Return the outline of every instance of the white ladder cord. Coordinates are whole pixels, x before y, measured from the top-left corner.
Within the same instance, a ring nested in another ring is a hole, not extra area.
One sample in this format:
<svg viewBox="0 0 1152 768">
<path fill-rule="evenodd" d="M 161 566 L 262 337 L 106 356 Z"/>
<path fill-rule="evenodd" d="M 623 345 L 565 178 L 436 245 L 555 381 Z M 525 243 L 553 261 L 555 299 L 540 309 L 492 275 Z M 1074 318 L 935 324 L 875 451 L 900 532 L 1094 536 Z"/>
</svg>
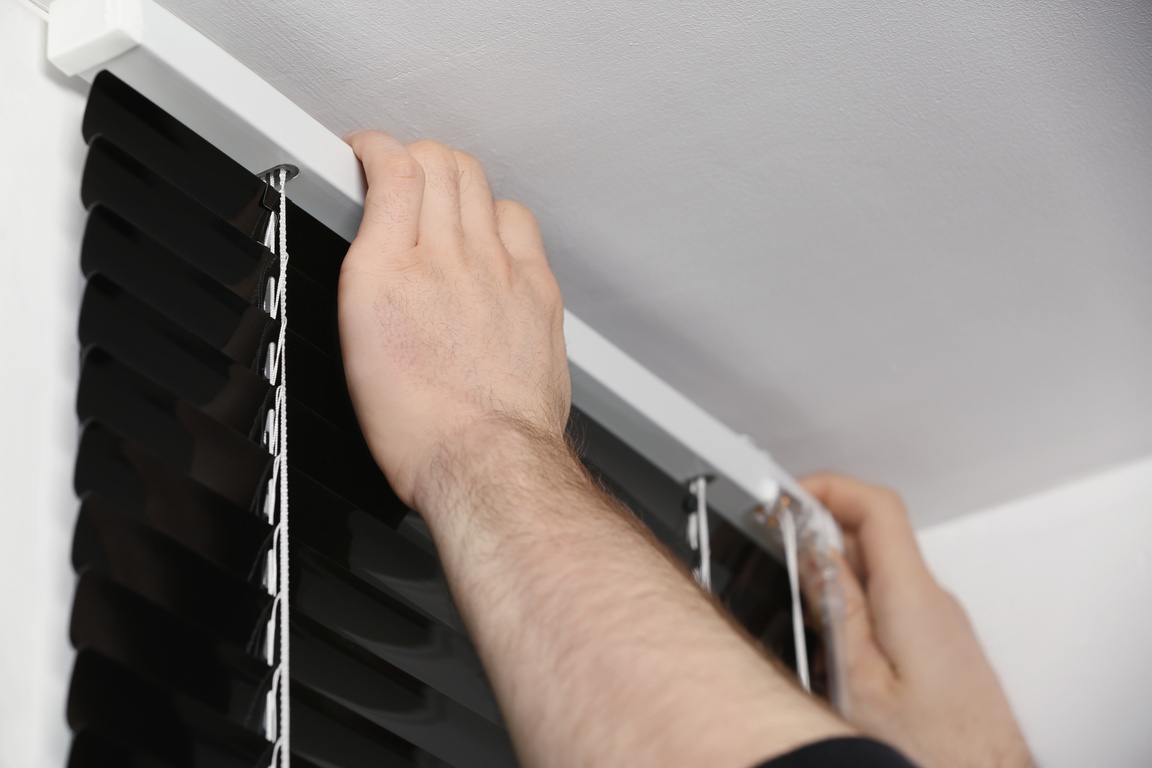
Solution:
<svg viewBox="0 0 1152 768">
<path fill-rule="evenodd" d="M 800 598 L 797 533 L 794 515 L 790 507 L 784 506 L 779 513 L 780 526 L 791 593 L 792 620 L 798 677 L 805 691 L 811 691 L 805 632 L 802 609 Z"/>
<path fill-rule="evenodd" d="M 286 223 L 288 169 L 282 166 L 269 173 L 267 179 L 270 184 L 274 181 L 279 195 L 279 211 L 276 217 L 275 252 L 279 261 L 278 279 L 268 283 L 275 286 L 274 298 L 267 305 L 273 319 L 279 318 L 278 342 L 270 346 L 270 357 L 266 369 L 270 382 L 275 386 L 274 407 L 269 419 L 268 432 L 269 449 L 273 452 L 273 469 L 266 501 L 266 511 L 270 520 L 275 519 L 268 585 L 274 597 L 269 629 L 268 656 L 276 665 L 273 673 L 266 729 L 273 744 L 270 768 L 288 768 L 290 761 L 290 694 L 289 547 L 288 449 L 286 388 L 287 272 L 288 259 Z M 275 652 L 277 643 L 279 647 L 278 659 Z"/>
</svg>

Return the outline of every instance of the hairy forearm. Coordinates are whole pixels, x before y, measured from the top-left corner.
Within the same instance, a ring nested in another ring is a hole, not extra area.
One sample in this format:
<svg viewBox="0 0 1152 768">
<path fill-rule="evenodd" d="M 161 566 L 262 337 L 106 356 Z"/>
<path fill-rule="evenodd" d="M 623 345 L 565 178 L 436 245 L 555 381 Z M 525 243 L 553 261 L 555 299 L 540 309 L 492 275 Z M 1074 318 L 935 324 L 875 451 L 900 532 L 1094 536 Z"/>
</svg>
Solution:
<svg viewBox="0 0 1152 768">
<path fill-rule="evenodd" d="M 416 501 L 432 529 L 453 593 L 485 664 L 525 765 L 745 766 L 809 741 L 850 730 L 799 691 L 728 625 L 716 608 L 631 515 L 596 487 L 570 451 L 560 441 L 494 423 L 472 431 L 426 469 Z"/>
</svg>

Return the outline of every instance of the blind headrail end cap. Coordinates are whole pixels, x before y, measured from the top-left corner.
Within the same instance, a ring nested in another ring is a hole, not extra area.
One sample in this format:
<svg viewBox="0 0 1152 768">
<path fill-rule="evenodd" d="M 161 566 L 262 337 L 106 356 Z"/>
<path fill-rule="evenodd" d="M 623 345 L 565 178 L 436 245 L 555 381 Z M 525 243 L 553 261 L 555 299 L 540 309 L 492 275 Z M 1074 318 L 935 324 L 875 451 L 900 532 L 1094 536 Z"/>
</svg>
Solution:
<svg viewBox="0 0 1152 768">
<path fill-rule="evenodd" d="M 114 58 L 132 49 L 144 39 L 143 0 L 53 0 L 49 10 L 47 58 L 66 75 L 73 76 L 102 66 Z"/>
</svg>

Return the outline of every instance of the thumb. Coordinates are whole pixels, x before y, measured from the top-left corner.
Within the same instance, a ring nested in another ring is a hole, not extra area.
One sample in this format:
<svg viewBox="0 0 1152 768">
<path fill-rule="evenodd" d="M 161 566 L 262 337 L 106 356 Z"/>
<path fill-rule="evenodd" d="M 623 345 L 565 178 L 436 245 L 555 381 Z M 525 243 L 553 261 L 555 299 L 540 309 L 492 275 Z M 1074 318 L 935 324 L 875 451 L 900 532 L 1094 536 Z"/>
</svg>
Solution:
<svg viewBox="0 0 1152 768">
<path fill-rule="evenodd" d="M 372 250 L 379 254 L 403 253 L 417 244 L 420 234 L 419 225 L 424 193 L 424 172 L 420 164 L 399 141 L 382 131 L 369 130 L 351 133 L 344 139 L 354 150 L 363 167 L 367 184 L 364 213 L 357 239 L 367 239 L 373 242 Z"/>
</svg>

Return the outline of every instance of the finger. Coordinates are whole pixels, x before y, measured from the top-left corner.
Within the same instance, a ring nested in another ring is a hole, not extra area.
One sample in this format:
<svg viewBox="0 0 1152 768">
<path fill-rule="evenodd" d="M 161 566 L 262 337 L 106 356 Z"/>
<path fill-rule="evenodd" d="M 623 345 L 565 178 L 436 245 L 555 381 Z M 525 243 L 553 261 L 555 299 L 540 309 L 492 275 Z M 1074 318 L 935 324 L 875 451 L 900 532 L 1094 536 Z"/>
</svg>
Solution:
<svg viewBox="0 0 1152 768">
<path fill-rule="evenodd" d="M 470 241 L 485 243 L 495 242 L 498 238 L 495 206 L 486 176 L 480 163 L 472 156 L 464 152 L 453 151 L 459 171 L 460 209 L 464 236 Z"/>
<path fill-rule="evenodd" d="M 850 682 L 858 681 L 861 675 L 883 675 L 894 676 L 895 672 L 891 663 L 877 640 L 870 606 L 860 581 L 856 578 L 848 564 L 838 553 L 832 552 L 838 570 L 836 579 L 843 601 L 843 631 L 845 663 L 849 671 Z"/>
<path fill-rule="evenodd" d="M 898 583 L 905 580 L 931 578 L 922 557 L 908 516 L 901 500 L 893 491 L 833 473 L 825 473 L 804 478 L 801 482 L 832 514 L 848 535 L 856 537 L 865 577 L 868 581 L 877 578 Z"/>
<path fill-rule="evenodd" d="M 519 262 L 547 264 L 541 232 L 534 216 L 528 208 L 514 201 L 508 200 L 500 200 L 495 205 L 497 228 L 500 239 L 513 258 Z"/>
<path fill-rule="evenodd" d="M 367 183 L 365 208 L 358 236 L 366 238 L 386 253 L 396 253 L 411 249 L 419 240 L 420 230 L 419 226 L 425 182 L 422 168 L 400 142 L 384 132 L 374 130 L 358 132 L 346 137 L 363 166 Z"/>
<path fill-rule="evenodd" d="M 843 603 L 843 622 L 841 651 L 850 702 L 873 691 L 887 689 L 895 681 L 897 674 L 894 664 L 877 639 L 871 608 L 861 584 L 843 559 L 833 552 L 838 570 L 836 580 Z"/>
<path fill-rule="evenodd" d="M 464 242 L 461 218 L 459 172 L 455 156 L 451 149 L 440 143 L 428 140 L 423 140 L 407 145 L 407 149 L 423 168 L 425 179 L 424 197 L 420 215 L 420 229 L 423 240 L 443 246 L 449 243 L 455 246 L 462 246 Z M 443 253 L 451 250 L 434 248 L 434 252 Z"/>
</svg>

